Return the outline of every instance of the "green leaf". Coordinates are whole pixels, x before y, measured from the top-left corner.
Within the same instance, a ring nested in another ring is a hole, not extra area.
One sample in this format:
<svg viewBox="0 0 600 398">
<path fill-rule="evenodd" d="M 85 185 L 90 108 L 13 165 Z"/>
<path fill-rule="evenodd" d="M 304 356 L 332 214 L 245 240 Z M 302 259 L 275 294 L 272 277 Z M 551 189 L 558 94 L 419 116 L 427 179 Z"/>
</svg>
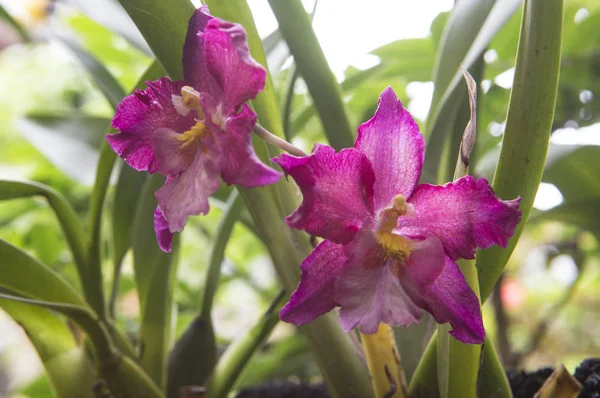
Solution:
<svg viewBox="0 0 600 398">
<path fill-rule="evenodd" d="M 193 14 L 195 8 L 191 2 L 186 0 L 157 1 L 137 0 L 119 0 L 119 2 L 133 21 L 159 61 L 173 80 L 181 80 L 183 76 L 182 63 L 183 51 L 183 44 L 189 20 Z"/>
<path fill-rule="evenodd" d="M 354 146 L 354 137 L 341 95 L 341 90 L 328 64 L 311 25 L 310 19 L 304 8 L 303 4 L 298 0 L 269 0 L 270 5 L 279 23 L 279 28 L 289 47 L 299 71 L 307 85 L 319 114 L 326 135 L 330 144 L 337 149 Z"/>
<path fill-rule="evenodd" d="M 116 155 L 106 141 L 102 148 L 98 165 L 96 177 L 90 200 L 89 223 L 89 238 L 87 269 L 85 286 L 86 299 L 103 321 L 107 318 L 107 312 L 105 307 L 102 270 L 102 254 L 101 250 L 102 244 L 101 234 L 103 207 L 112 171 L 116 159 Z"/>
<path fill-rule="evenodd" d="M 546 157 L 554 113 L 557 91 L 561 49 L 561 30 L 563 18 L 563 2 L 559 0 L 544 1 L 536 0 L 527 0 L 525 3 L 513 86 L 501 152 L 493 183 L 494 190 L 499 197 L 509 200 L 521 195 L 520 208 L 523 212 L 521 221 L 507 248 L 494 247 L 477 253 L 477 266 L 479 274 L 482 302 L 488 297 L 511 254 L 527 221 L 541 179 Z"/>
<path fill-rule="evenodd" d="M 89 185 L 93 184 L 96 167 L 99 157 L 98 150 L 106 132 L 110 125 L 108 119 L 76 115 L 69 118 L 41 116 L 36 116 L 18 119 L 16 126 L 23 136 L 54 165 L 66 175 L 83 184 Z"/>
<path fill-rule="evenodd" d="M 279 303 L 284 296 L 283 290 L 271 304 L 269 308 L 253 327 L 229 346 L 217 363 L 207 389 L 209 398 L 225 398 L 235 383 L 240 374 L 258 348 L 269 335 L 274 327 L 279 321 Z"/>
<path fill-rule="evenodd" d="M 63 196 L 56 191 L 49 187 L 40 183 L 0 180 L 0 200 L 6 200 L 37 196 L 45 197 L 56 215 L 66 238 L 74 260 L 78 270 L 79 276 L 83 284 L 83 277 L 86 271 L 86 247 L 84 239 L 84 235 L 80 220 L 73 209 Z"/>
<path fill-rule="evenodd" d="M 87 309 L 77 305 L 57 303 L 46 301 L 36 300 L 0 293 L 0 300 L 5 299 L 51 309 L 69 317 L 79 324 L 89 336 L 94 345 L 98 370 L 100 379 L 104 379 L 112 393 L 116 396 L 126 398 L 135 398 L 139 397 L 158 398 L 163 396 L 157 387 L 133 360 L 116 352 L 108 332 L 101 322 Z"/>
<path fill-rule="evenodd" d="M 34 299 L 57 303 L 65 303 L 87 308 L 87 305 L 74 289 L 58 274 L 49 268 L 45 266 L 23 251 L 3 240 L 0 240 L 0 257 L 2 260 L 2 267 L 0 267 L 0 287 L 7 289 L 21 295 Z"/>
<path fill-rule="evenodd" d="M 57 398 L 70 398 L 75 396 L 85 398 L 92 398 L 92 386 L 95 378 L 94 371 L 85 354 L 78 346 L 70 330 L 64 322 L 51 312 L 43 308 L 7 299 L 0 299 L 0 307 L 22 327 L 38 354 L 45 370 L 53 392 Z"/>
<path fill-rule="evenodd" d="M 0 239 L 0 257 L 3 261 L 3 265 L 0 269 L 0 288 L 33 300 L 42 301 L 51 304 L 68 305 L 75 308 L 79 308 L 83 311 L 89 311 L 89 306 L 70 284 L 55 271 L 41 263 L 21 249 L 14 246 L 4 240 Z"/>
</svg>

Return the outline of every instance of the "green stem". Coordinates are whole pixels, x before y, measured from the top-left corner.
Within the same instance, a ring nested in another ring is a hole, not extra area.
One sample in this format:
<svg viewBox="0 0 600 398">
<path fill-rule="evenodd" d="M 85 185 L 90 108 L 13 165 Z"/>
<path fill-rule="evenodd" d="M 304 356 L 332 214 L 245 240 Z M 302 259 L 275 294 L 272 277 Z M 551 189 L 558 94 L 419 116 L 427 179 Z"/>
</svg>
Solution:
<svg viewBox="0 0 600 398">
<path fill-rule="evenodd" d="M 84 292 L 87 301 L 103 321 L 108 320 L 108 315 L 104 299 L 102 269 L 102 255 L 101 251 L 102 241 L 101 232 L 102 224 L 103 206 L 105 199 L 113 168 L 116 161 L 116 155 L 107 142 L 104 142 L 100 154 L 95 182 L 91 196 L 89 230 L 89 241 L 87 263 L 87 272 L 85 277 Z"/>
<path fill-rule="evenodd" d="M 271 304 L 267 311 L 253 328 L 240 338 L 234 341 L 227 349 L 217 363 L 208 387 L 208 396 L 211 398 L 222 398 L 226 397 L 240 374 L 258 348 L 269 335 L 274 327 L 279 321 L 278 315 L 280 302 L 285 295 L 283 290 Z"/>
<path fill-rule="evenodd" d="M 200 318 L 204 320 L 210 320 L 213 301 L 219 283 L 219 279 L 221 271 L 221 265 L 223 261 L 226 247 L 236 222 L 243 207 L 243 202 L 237 191 L 232 191 L 227 202 L 227 207 L 222 216 L 214 238 L 209 261 L 205 283 Z"/>
<path fill-rule="evenodd" d="M 310 18 L 300 0 L 269 0 L 270 5 L 279 23 L 279 28 L 289 47 L 299 71 L 307 85 L 318 112 L 329 142 L 334 148 L 339 149 L 354 146 L 354 137 L 341 95 L 341 91 L 336 79 L 329 66 L 312 27 Z"/>
</svg>

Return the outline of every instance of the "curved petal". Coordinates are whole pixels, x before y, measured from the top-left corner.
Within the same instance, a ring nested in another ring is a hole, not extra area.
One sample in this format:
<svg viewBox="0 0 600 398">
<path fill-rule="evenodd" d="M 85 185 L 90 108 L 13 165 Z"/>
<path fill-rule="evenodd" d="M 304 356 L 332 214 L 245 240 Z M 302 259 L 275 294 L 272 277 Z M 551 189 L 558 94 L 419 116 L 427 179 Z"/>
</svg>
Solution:
<svg viewBox="0 0 600 398">
<path fill-rule="evenodd" d="M 336 283 L 335 294 L 335 300 L 341 306 L 339 314 L 341 325 L 347 332 L 357 325 L 361 333 L 370 334 L 377 332 L 380 323 L 406 326 L 418 322 L 422 315 L 421 311 L 408 294 L 399 279 L 400 264 L 392 258 L 387 257 L 379 244 L 373 231 L 367 227 L 363 227 L 346 249 L 346 256 L 349 260 Z"/>
<path fill-rule="evenodd" d="M 169 231 L 172 233 L 177 232 L 182 230 L 188 216 L 208 213 L 209 209 L 208 197 L 218 190 L 220 185 L 219 174 L 220 167 L 216 160 L 204 153 L 199 145 L 197 145 L 193 163 L 176 178 L 169 178 L 163 186 L 155 194 L 160 208 L 169 226 Z"/>
<path fill-rule="evenodd" d="M 154 131 L 160 128 L 169 128 L 177 132 L 183 132 L 187 130 L 195 123 L 193 113 L 184 118 L 178 114 L 172 103 L 172 95 L 181 95 L 181 89 L 184 85 L 181 81 L 174 82 L 165 77 L 158 80 L 146 83 L 148 87 L 145 91 L 137 90 L 126 98 L 119 104 L 111 125 L 121 133 L 106 136 L 107 141 L 116 153 L 126 161 L 129 165 L 137 170 L 147 170 L 151 173 L 156 172 L 158 165 L 152 147 L 151 137 Z"/>
<path fill-rule="evenodd" d="M 312 154 L 308 156 L 300 158 L 284 154 L 272 160 L 280 165 L 286 174 L 292 176 L 302 191 L 303 200 L 299 208 L 286 219 L 287 223 L 293 228 L 304 230 L 310 234 L 319 236 L 337 243 L 345 244 L 351 241 L 365 219 L 373 214 L 372 208 L 373 186 L 375 179 L 373 171 L 367 158 L 354 148 L 349 148 L 336 153 L 334 149 L 326 145 L 315 144 Z"/>
<path fill-rule="evenodd" d="M 280 317 L 283 321 L 292 323 L 298 326 L 307 323 L 328 312 L 338 305 L 334 299 L 335 279 L 340 272 L 346 259 L 344 255 L 343 246 L 326 240 L 316 247 L 313 251 L 300 265 L 302 272 L 300 284 L 280 313 Z"/>
<path fill-rule="evenodd" d="M 403 235 L 419 235 L 423 236 L 436 235 L 441 241 L 448 256 L 454 260 L 461 258 L 474 258 L 476 248 L 484 249 L 496 244 L 506 248 L 509 239 L 514 233 L 516 227 L 521 218 L 521 212 L 518 208 L 520 198 L 506 201 L 497 198 L 486 179 L 476 179 L 471 176 L 466 176 L 456 181 L 440 186 L 422 184 L 418 186 L 408 202 L 414 206 L 415 214 L 411 217 L 400 217 L 398 221 L 398 232 Z"/>
<path fill-rule="evenodd" d="M 182 147 L 183 142 L 177 139 L 182 135 L 170 129 L 162 128 L 155 131 L 152 137 L 153 148 L 158 164 L 157 171 L 164 175 L 176 177 L 183 171 L 189 167 L 193 162 L 196 151 L 195 145 L 190 145 Z"/>
<path fill-rule="evenodd" d="M 229 116 L 235 114 L 241 105 L 249 100 L 254 99 L 263 88 L 266 80 L 266 70 L 251 57 L 247 44 L 245 30 L 241 25 L 222 20 L 214 17 L 207 23 L 203 37 L 204 57 L 196 62 L 204 62 L 207 71 L 210 76 L 200 81 L 196 87 L 200 92 L 210 94 L 221 106 L 222 115 Z M 216 111 L 211 109 L 205 109 L 209 113 Z"/>
<path fill-rule="evenodd" d="M 388 87 L 384 90 L 379 99 L 379 105 L 374 117 L 359 127 L 355 148 L 364 153 L 371 162 L 376 178 L 374 189 L 374 207 L 376 211 L 386 208 L 394 196 L 401 194 L 408 198 L 417 184 L 420 177 L 424 159 L 424 140 L 414 119 L 397 98 L 392 88 Z"/>
<path fill-rule="evenodd" d="M 211 75 L 207 72 L 207 65 L 205 57 L 205 43 L 204 34 L 207 25 L 210 20 L 215 19 L 210 14 L 208 6 L 204 5 L 197 9 L 189 20 L 187 32 L 183 50 L 183 57 L 182 59 L 184 80 L 196 89 L 201 91 L 216 92 L 221 92 L 221 89 Z"/>
<path fill-rule="evenodd" d="M 228 118 L 225 126 L 226 130 L 214 135 L 221 149 L 222 156 L 224 156 L 222 178 L 228 184 L 236 184 L 248 188 L 272 184 L 279 180 L 282 174 L 262 163 L 257 157 L 252 144 L 252 129 L 256 121 L 256 116 L 249 106 L 243 105 L 241 112 L 233 117 Z M 218 129 L 218 126 L 212 125 L 212 129 Z"/>
<path fill-rule="evenodd" d="M 159 207 L 157 207 L 154 213 L 154 227 L 157 239 L 158 244 L 161 250 L 165 252 L 171 252 L 171 250 L 173 235 L 169 230 L 168 223 Z"/>
<path fill-rule="evenodd" d="M 454 338 L 465 343 L 474 344 L 482 344 L 485 336 L 478 298 L 467 283 L 457 264 L 453 260 L 446 256 L 441 271 L 435 280 L 431 282 L 431 276 L 427 272 L 428 263 L 422 263 L 415 260 L 412 267 L 408 267 L 402 279 L 402 284 L 417 305 L 432 314 L 438 324 L 449 322 L 453 329 L 450 333 Z"/>
</svg>

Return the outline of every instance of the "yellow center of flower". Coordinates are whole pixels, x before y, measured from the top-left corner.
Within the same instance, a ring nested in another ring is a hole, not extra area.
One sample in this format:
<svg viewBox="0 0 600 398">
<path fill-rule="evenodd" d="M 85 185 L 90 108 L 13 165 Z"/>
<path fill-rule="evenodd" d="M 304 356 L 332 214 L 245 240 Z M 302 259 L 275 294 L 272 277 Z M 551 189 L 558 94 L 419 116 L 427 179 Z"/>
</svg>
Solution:
<svg viewBox="0 0 600 398">
<path fill-rule="evenodd" d="M 409 240 L 391 232 L 396 228 L 398 217 L 406 215 L 408 210 L 408 206 L 404 195 L 397 195 L 392 200 L 388 208 L 380 211 L 376 229 L 376 236 L 387 257 L 393 258 L 404 264 L 409 258 L 411 249 Z"/>
<path fill-rule="evenodd" d="M 181 97 L 177 96 L 172 97 L 173 104 L 178 112 L 183 116 L 187 116 L 188 112 L 193 110 L 197 113 L 198 117 L 194 126 L 177 137 L 177 140 L 182 142 L 180 149 L 181 150 L 187 147 L 192 143 L 210 133 L 209 130 L 203 122 L 204 114 L 200 101 L 200 94 L 196 90 L 189 86 L 183 86 L 181 92 Z"/>
<path fill-rule="evenodd" d="M 191 129 L 186 131 L 180 135 L 177 136 L 177 140 L 182 142 L 180 149 L 184 149 L 184 148 L 192 143 L 195 139 L 199 139 L 203 137 L 209 133 L 208 128 L 201 122 L 197 122 Z"/>
</svg>

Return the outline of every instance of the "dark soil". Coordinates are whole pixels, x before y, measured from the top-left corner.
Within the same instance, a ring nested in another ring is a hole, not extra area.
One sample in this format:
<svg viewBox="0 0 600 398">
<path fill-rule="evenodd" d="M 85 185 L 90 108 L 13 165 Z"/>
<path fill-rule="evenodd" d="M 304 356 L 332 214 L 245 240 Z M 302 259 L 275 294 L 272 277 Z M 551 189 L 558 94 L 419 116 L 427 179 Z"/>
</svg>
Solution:
<svg viewBox="0 0 600 398">
<path fill-rule="evenodd" d="M 275 381 L 260 386 L 244 389 L 239 392 L 236 398 L 329 398 L 330 396 L 324 384 L 299 384 L 288 381 Z"/>
<path fill-rule="evenodd" d="M 242 389 L 235 398 L 329 398 L 330 395 L 323 384 L 299 384 L 288 381 L 275 381 L 260 386 Z M 542 385 L 547 378 L 555 369 L 547 367 L 533 372 L 517 371 L 507 371 L 507 375 L 515 398 L 532 398 Z M 582 385 L 583 388 L 578 398 L 600 398 L 600 358 L 591 358 L 583 361 L 575 371 L 574 376 Z"/>
<path fill-rule="evenodd" d="M 553 372 L 554 368 L 543 368 L 533 372 L 517 371 L 507 371 L 507 375 L 515 398 L 532 398 L 542 385 L 548 376 Z M 583 361 L 575 371 L 574 376 L 582 385 L 582 390 L 578 398 L 600 398 L 600 358 L 591 358 Z"/>
</svg>

